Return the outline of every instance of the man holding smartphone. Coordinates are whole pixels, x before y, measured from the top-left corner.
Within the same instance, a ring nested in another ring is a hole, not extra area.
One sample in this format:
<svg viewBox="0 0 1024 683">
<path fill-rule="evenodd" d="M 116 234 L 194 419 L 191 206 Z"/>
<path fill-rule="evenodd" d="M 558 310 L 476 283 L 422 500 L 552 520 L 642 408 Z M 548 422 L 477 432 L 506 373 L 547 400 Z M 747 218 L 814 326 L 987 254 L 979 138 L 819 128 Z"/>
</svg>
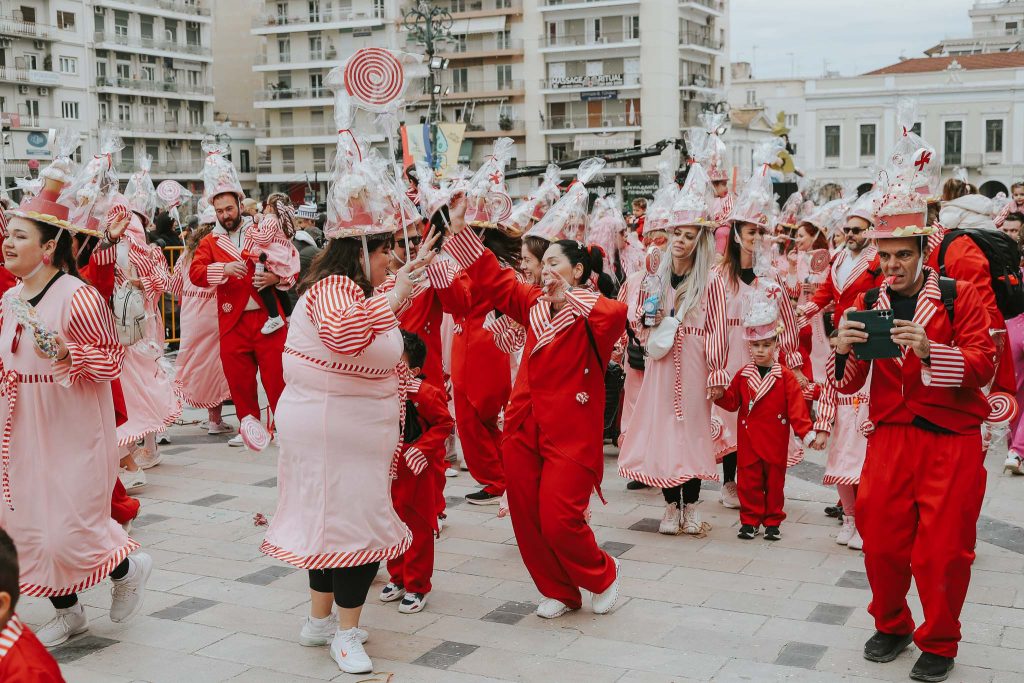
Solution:
<svg viewBox="0 0 1024 683">
<path fill-rule="evenodd" d="M 853 308 L 863 310 L 867 299 L 875 310 L 891 310 L 893 321 L 890 337 L 899 350 L 895 358 L 858 359 L 858 346 L 870 340 L 864 324 L 844 316 L 839 325 L 838 343 L 828 366 L 840 393 L 852 394 L 861 389 L 871 373 L 869 415 L 872 426 L 856 504 L 856 523 L 864 542 L 865 564 L 872 595 L 869 611 L 874 616 L 877 633 L 865 643 L 864 656 L 871 661 L 892 662 L 912 640 L 922 652 L 910 675 L 913 680 L 944 681 L 952 670 L 961 634 L 959 617 L 968 587 L 985 480 L 980 426 L 990 412 L 982 389 L 993 376 L 995 349 L 988 332 L 988 314 L 973 284 L 958 281 L 941 284 L 937 272 L 925 267 L 927 238 L 935 228 L 927 226 L 925 198 L 899 181 L 888 190 L 879 207 L 874 228 L 866 234 L 875 241 L 885 281 L 879 289 L 859 295 Z M 916 582 L 926 619 L 916 630 L 906 598 L 912 575 Z"/>
</svg>

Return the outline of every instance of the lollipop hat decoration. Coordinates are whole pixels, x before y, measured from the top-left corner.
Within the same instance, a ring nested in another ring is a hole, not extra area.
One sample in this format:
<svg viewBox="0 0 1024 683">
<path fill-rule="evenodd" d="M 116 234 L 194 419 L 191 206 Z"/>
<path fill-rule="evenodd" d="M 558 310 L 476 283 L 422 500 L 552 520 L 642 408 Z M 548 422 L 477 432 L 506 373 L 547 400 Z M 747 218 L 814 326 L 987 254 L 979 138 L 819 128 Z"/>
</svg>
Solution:
<svg viewBox="0 0 1024 683">
<path fill-rule="evenodd" d="M 869 226 L 875 224 L 875 217 L 874 210 L 881 197 L 882 193 L 877 185 L 856 199 L 853 203 L 847 216 L 860 218 L 868 222 Z"/>
<path fill-rule="evenodd" d="M 493 151 L 470 180 L 466 193 L 467 199 L 466 222 L 473 227 L 496 228 L 500 222 L 507 222 L 511 216 L 512 204 L 505 186 L 504 174 L 505 169 L 513 154 L 515 142 L 510 138 L 500 138 L 495 141 Z"/>
<path fill-rule="evenodd" d="M 150 174 L 152 163 L 152 156 L 144 153 L 139 160 L 139 170 L 132 174 L 128 181 L 124 194 L 130 208 L 143 219 L 144 224 L 151 222 L 159 201 L 159 199 Z"/>
<path fill-rule="evenodd" d="M 76 174 L 77 166 L 71 156 L 80 144 L 80 136 L 78 131 L 67 128 L 62 128 L 57 131 L 51 146 L 53 159 L 49 165 L 40 172 L 39 177 L 44 181 L 51 180 L 62 185 L 70 183 Z"/>
<path fill-rule="evenodd" d="M 917 101 L 910 98 L 900 98 L 897 103 L 897 130 L 901 132 L 889 160 L 889 172 L 893 177 L 898 176 L 915 191 L 930 199 L 936 199 L 940 196 L 941 170 L 941 162 L 934 148 L 912 130 L 917 118 Z"/>
<path fill-rule="evenodd" d="M 671 208 L 670 223 L 674 226 L 692 226 L 713 228 L 714 224 L 711 220 L 709 207 L 712 195 L 711 181 L 702 163 L 691 156 L 688 173 L 683 186 L 678 192 Z M 690 129 L 685 134 L 687 138 L 687 149 L 700 146 L 697 141 L 706 142 L 709 137 L 700 129 Z M 693 143 L 689 142 L 692 137 Z"/>
<path fill-rule="evenodd" d="M 780 320 L 780 306 L 786 294 L 776 282 L 768 281 L 759 281 L 759 285 L 751 294 L 748 300 L 748 307 L 743 318 L 743 338 L 747 341 L 760 341 L 777 337 L 783 330 L 783 326 Z"/>
<path fill-rule="evenodd" d="M 701 120 L 702 126 L 708 139 L 705 143 L 698 145 L 701 150 L 700 157 L 690 149 L 691 140 L 687 140 L 688 150 L 691 156 L 695 158 L 704 165 L 711 182 L 728 181 L 728 163 L 726 157 L 726 147 L 721 137 L 728 114 L 708 111 L 701 114 Z"/>
<path fill-rule="evenodd" d="M 234 194 L 240 204 L 245 197 L 237 172 L 232 163 L 226 157 L 227 151 L 226 147 L 212 138 L 205 139 L 202 147 L 206 154 L 201 174 L 204 184 L 204 197 L 211 204 L 214 198 L 222 194 Z"/>
<path fill-rule="evenodd" d="M 181 223 L 178 207 L 183 204 L 191 200 L 193 193 L 176 181 L 168 179 L 157 185 L 156 190 L 158 201 L 158 205 L 168 212 L 175 220 Z"/>
<path fill-rule="evenodd" d="M 119 137 L 110 129 L 105 129 L 101 131 L 99 152 L 80 169 L 70 183 L 64 186 L 60 192 L 59 201 L 71 207 L 69 219 L 74 225 L 88 226 L 90 217 L 105 215 L 119 189 L 118 175 L 113 161 L 114 155 L 124 147 Z"/>
<path fill-rule="evenodd" d="M 528 230 L 533 222 L 539 220 L 553 201 L 557 199 L 560 193 L 558 186 L 560 170 L 557 165 L 549 164 L 541 183 L 533 192 L 515 206 L 507 220 L 499 223 L 499 228 L 508 235 L 514 237 L 520 237 Z"/>
<path fill-rule="evenodd" d="M 774 216 L 777 209 L 772 183 L 768 170 L 769 164 L 773 162 L 783 146 L 782 138 L 773 138 L 757 147 L 754 154 L 755 168 L 736 200 L 728 220 L 733 223 L 740 222 L 750 223 L 769 230 L 774 224 Z"/>
<path fill-rule="evenodd" d="M 590 158 L 581 163 L 577 173 L 577 178 L 562 197 L 545 213 L 544 217 L 531 228 L 527 234 L 553 242 L 562 239 L 578 239 L 584 242 L 589 206 L 589 192 L 585 185 L 596 177 L 606 164 L 605 160 L 600 158 Z"/>
<path fill-rule="evenodd" d="M 675 148 L 671 148 L 658 163 L 659 188 L 655 193 L 652 201 L 648 204 L 644 232 L 664 231 L 672 227 L 672 213 L 674 204 L 679 192 L 679 187 L 675 180 L 679 162 L 679 153 Z"/>
<path fill-rule="evenodd" d="M 804 212 L 804 200 L 803 195 L 799 190 L 790 195 L 782 207 L 780 212 L 778 225 L 786 229 L 794 229 L 798 226 L 801 216 Z"/>
</svg>

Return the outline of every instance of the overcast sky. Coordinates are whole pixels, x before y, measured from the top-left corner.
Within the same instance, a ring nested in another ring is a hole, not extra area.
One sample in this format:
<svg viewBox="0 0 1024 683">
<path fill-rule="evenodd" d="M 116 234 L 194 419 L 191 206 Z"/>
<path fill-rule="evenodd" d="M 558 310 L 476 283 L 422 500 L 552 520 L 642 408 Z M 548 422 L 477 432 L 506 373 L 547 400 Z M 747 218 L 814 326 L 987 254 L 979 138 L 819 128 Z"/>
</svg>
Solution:
<svg viewBox="0 0 1024 683">
<path fill-rule="evenodd" d="M 822 75 L 826 59 L 829 69 L 848 75 L 863 73 L 898 61 L 899 57 L 924 57 L 922 51 L 932 46 L 945 36 L 970 36 L 970 21 L 966 11 L 974 4 L 973 0 L 859 0 L 854 2 L 835 0 L 731 0 L 731 61 L 753 61 L 755 78 Z"/>
</svg>

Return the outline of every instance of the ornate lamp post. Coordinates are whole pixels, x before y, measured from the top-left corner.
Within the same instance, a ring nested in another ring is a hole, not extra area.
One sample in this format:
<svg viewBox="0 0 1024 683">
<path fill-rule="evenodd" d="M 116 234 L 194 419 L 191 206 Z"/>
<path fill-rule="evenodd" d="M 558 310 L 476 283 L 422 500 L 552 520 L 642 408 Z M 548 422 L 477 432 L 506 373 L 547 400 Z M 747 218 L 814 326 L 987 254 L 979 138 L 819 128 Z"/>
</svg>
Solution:
<svg viewBox="0 0 1024 683">
<path fill-rule="evenodd" d="M 424 46 L 429 70 L 428 83 L 430 98 L 430 109 L 428 113 L 428 120 L 433 167 L 438 169 L 439 159 L 437 151 L 437 124 L 439 109 L 437 98 L 442 89 L 437 81 L 436 72 L 447 68 L 448 60 L 435 56 L 435 43 L 448 37 L 453 21 L 451 14 L 448 10 L 433 6 L 425 0 L 420 0 L 419 4 L 404 13 L 404 23 L 412 39 Z"/>
</svg>

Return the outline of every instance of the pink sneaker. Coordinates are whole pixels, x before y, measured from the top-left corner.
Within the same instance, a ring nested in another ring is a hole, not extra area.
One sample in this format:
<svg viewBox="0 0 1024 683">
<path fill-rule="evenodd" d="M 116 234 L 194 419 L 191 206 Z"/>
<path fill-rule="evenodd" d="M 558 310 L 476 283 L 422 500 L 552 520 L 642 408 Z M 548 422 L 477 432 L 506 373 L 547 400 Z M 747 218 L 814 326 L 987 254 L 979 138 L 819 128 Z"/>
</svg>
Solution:
<svg viewBox="0 0 1024 683">
<path fill-rule="evenodd" d="M 266 448 L 270 442 L 270 434 L 258 419 L 250 415 L 243 418 L 240 424 L 239 431 L 241 437 L 246 447 L 250 450 L 256 452 L 260 452 Z"/>
</svg>

